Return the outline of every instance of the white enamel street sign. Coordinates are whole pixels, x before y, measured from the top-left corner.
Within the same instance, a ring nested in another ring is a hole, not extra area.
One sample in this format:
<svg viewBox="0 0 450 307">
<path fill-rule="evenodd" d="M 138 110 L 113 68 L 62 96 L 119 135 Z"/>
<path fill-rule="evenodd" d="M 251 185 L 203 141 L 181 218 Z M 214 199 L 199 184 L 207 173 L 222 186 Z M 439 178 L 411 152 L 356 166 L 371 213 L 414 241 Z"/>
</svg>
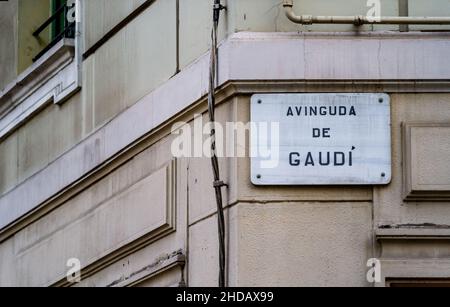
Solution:
<svg viewBox="0 0 450 307">
<path fill-rule="evenodd" d="M 251 99 L 251 120 L 252 124 L 251 135 L 251 182 L 256 185 L 385 185 L 391 182 L 391 132 L 390 97 L 385 94 L 334 94 L 254 94 Z"/>
</svg>

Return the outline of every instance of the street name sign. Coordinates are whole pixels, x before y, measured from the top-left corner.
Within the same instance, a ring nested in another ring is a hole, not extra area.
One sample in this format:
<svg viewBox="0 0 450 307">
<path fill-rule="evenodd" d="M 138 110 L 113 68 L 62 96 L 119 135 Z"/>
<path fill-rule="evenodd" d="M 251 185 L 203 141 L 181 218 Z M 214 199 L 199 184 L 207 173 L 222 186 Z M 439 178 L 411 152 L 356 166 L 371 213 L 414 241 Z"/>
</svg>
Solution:
<svg viewBox="0 0 450 307">
<path fill-rule="evenodd" d="M 391 182 L 391 128 L 390 97 L 385 94 L 375 94 L 331 93 L 329 94 L 256 94 L 251 97 L 251 182 L 256 185 L 385 185 Z"/>
</svg>

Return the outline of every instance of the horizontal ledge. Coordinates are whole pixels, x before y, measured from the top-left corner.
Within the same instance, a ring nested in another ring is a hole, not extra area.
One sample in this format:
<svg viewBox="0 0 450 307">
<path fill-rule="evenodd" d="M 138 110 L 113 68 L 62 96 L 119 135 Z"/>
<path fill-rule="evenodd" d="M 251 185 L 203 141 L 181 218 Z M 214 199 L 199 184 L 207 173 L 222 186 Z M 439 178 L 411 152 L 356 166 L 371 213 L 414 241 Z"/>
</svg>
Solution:
<svg viewBox="0 0 450 307">
<path fill-rule="evenodd" d="M 179 267 L 181 271 L 185 265 L 186 261 L 186 257 L 181 250 L 175 253 L 174 253 L 167 258 L 158 261 L 154 264 L 142 269 L 141 270 L 108 285 L 106 287 L 132 287 L 138 284 L 155 277 L 168 271 L 176 267 Z M 180 284 L 182 281 L 180 279 Z"/>
<path fill-rule="evenodd" d="M 377 240 L 408 240 L 427 239 L 450 240 L 450 227 L 436 225 L 436 228 L 430 227 L 405 227 L 386 229 L 376 229 L 376 236 Z"/>
<path fill-rule="evenodd" d="M 409 196 L 404 197 L 404 201 L 407 202 L 449 202 L 450 200 L 450 193 L 445 194 L 438 191 L 429 191 L 430 194 L 424 193 L 423 194 L 419 193 L 411 193 L 407 195 Z"/>
<path fill-rule="evenodd" d="M 44 74 L 48 75 L 50 72 L 46 71 L 50 66 L 50 65 L 65 55 L 68 58 L 73 58 L 75 55 L 75 40 L 65 38 L 61 40 L 53 47 L 42 57 L 23 72 L 19 76 L 0 91 L 0 105 L 4 103 L 7 98 L 13 96 L 14 94 L 33 82 L 38 82 L 42 78 Z M 57 67 L 53 69 L 54 70 L 59 69 Z"/>
</svg>

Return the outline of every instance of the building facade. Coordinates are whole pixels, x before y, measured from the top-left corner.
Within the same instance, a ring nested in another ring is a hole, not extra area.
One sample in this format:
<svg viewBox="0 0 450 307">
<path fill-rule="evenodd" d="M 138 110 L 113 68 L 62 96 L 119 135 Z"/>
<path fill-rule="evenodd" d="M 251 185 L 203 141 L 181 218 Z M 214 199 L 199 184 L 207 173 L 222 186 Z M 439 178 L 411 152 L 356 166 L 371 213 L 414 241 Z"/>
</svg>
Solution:
<svg viewBox="0 0 450 307">
<path fill-rule="evenodd" d="M 213 0 L 83 0 L 79 1 L 11 0 L 0 3 L 0 286 L 218 286 L 219 251 L 216 202 L 210 158 L 203 156 L 174 157 L 173 146 L 180 122 L 195 131 L 197 118 L 207 121 Z M 226 278 L 228 286 L 407 286 L 413 284 L 444 285 L 450 282 L 450 25 L 346 24 L 295 24 L 286 17 L 282 0 L 227 0 L 221 13 L 218 31 L 218 81 L 216 119 L 218 123 L 250 123 L 252 116 L 252 96 L 277 93 L 380 94 L 389 96 L 391 178 L 387 184 L 317 185 L 256 185 L 252 180 L 252 157 L 219 157 L 221 176 L 226 185 L 223 190 L 226 231 Z M 380 8 L 382 16 L 450 16 L 450 0 L 384 0 L 372 3 L 362 0 L 294 0 L 294 10 L 299 14 L 342 16 L 364 16 L 372 9 Z M 239 144 L 232 138 L 227 143 L 249 151 L 249 143 Z"/>
</svg>

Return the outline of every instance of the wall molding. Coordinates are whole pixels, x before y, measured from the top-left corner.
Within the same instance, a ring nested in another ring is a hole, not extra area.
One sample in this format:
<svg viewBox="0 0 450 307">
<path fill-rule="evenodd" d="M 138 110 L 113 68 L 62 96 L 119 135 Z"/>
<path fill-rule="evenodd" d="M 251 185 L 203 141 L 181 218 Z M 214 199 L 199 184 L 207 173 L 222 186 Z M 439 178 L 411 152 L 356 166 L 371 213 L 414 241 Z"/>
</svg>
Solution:
<svg viewBox="0 0 450 307">
<path fill-rule="evenodd" d="M 404 226 L 394 225 L 389 227 L 381 228 L 376 229 L 376 234 L 377 240 L 381 241 L 392 240 L 415 240 L 424 239 L 439 240 L 441 239 L 446 240 L 450 240 L 450 226 L 442 225 L 415 225 L 406 225 Z"/>
<path fill-rule="evenodd" d="M 179 250 L 171 254 L 164 256 L 157 260 L 153 263 L 127 276 L 124 276 L 108 285 L 105 287 L 132 287 L 169 271 L 174 268 L 180 268 L 180 279 L 179 284 L 174 286 L 181 286 L 184 284 L 183 275 L 183 270 L 186 263 L 186 257 L 183 251 Z"/>
<path fill-rule="evenodd" d="M 381 282 L 375 284 L 375 287 L 386 287 L 393 283 L 397 283 L 403 281 L 403 283 L 418 280 L 430 280 L 428 281 L 445 280 L 448 282 L 450 275 L 450 261 L 447 259 L 433 259 L 381 259 Z"/>
<path fill-rule="evenodd" d="M 402 225 L 396 226 L 395 225 L 390 228 L 380 229 L 376 229 L 376 238 L 380 246 L 381 255 L 378 257 L 381 263 L 381 282 L 374 285 L 377 287 L 389 286 L 390 282 L 411 281 L 422 279 L 438 280 L 441 279 L 449 280 L 450 276 L 450 262 L 448 258 L 450 251 L 450 227 L 445 225 Z"/>
<path fill-rule="evenodd" d="M 117 248 L 115 247 L 104 253 L 104 255 L 98 258 L 87 261 L 87 265 L 81 269 L 81 275 L 83 278 L 87 278 L 123 258 L 163 238 L 176 231 L 176 214 L 177 198 L 176 200 L 177 188 L 176 177 L 177 171 L 177 160 L 173 160 L 163 168 L 166 173 L 166 206 L 165 211 L 166 219 L 162 225 L 156 228 L 150 227 L 142 231 L 129 240 L 129 242 Z M 51 286 L 56 287 L 66 287 L 72 285 L 67 281 L 65 275 L 50 283 Z M 140 181 L 141 182 L 147 179 L 145 178 Z M 139 182 L 135 184 L 136 186 Z"/>
<path fill-rule="evenodd" d="M 403 156 L 403 194 L 405 201 L 450 201 L 450 179 L 449 182 L 439 184 L 435 183 L 420 183 L 419 176 L 414 170 L 417 165 L 413 157 L 417 148 L 414 149 L 412 135 L 414 129 L 430 129 L 437 128 L 448 129 L 448 133 L 450 138 L 450 122 L 442 123 L 408 122 L 402 124 L 403 130 L 403 134 L 402 138 L 403 148 L 402 152 Z M 448 152 L 443 151 L 440 156 L 443 157 L 448 157 Z M 435 163 L 439 163 L 439 161 L 435 161 Z"/>
</svg>

